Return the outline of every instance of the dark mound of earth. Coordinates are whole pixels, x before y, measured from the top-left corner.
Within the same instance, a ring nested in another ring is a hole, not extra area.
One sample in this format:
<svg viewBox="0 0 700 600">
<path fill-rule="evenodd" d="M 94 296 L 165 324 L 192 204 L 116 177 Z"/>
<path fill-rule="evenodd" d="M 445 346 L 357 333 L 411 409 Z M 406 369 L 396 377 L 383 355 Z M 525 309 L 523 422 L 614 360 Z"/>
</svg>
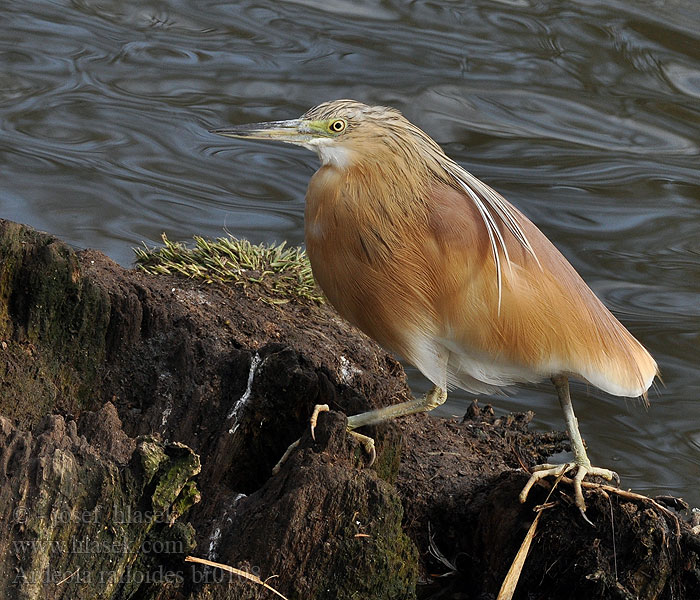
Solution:
<svg viewBox="0 0 700 600">
<path fill-rule="evenodd" d="M 363 450 L 345 431 L 345 416 L 410 398 L 401 366 L 368 338 L 341 320 L 331 308 L 308 301 L 262 302 L 254 286 L 210 284 L 174 276 L 154 276 L 122 268 L 96 251 L 75 252 L 55 237 L 0 220 L 0 396 L 2 552 L 0 559 L 0 592 L 4 598 L 156 598 L 160 599 L 273 598 L 274 593 L 240 576 L 184 561 L 186 554 L 224 563 L 260 577 L 290 599 L 495 598 L 541 504 L 541 516 L 514 594 L 515 599 L 608 598 L 659 600 L 700 598 L 699 541 L 680 501 L 667 498 L 654 500 L 606 487 L 587 487 L 588 525 L 571 502 L 569 487 L 561 481 L 553 492 L 539 486 L 523 506 L 517 500 L 530 466 L 567 447 L 564 434 L 530 432 L 531 413 L 498 417 L 475 403 L 463 419 L 439 419 L 421 415 L 362 431 L 376 439 L 378 457 L 370 469 Z M 331 412 L 321 413 L 315 441 L 309 434 L 308 419 L 315 404 L 329 404 Z M 274 476 L 272 468 L 288 446 L 301 437 L 299 446 Z"/>
</svg>

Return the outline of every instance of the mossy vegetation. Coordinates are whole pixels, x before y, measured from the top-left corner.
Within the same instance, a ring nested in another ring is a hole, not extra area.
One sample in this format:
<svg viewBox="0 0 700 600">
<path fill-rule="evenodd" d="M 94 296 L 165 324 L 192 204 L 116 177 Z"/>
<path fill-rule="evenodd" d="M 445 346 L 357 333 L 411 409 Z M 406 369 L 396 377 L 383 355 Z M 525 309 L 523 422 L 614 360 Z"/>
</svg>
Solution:
<svg viewBox="0 0 700 600">
<path fill-rule="evenodd" d="M 210 283 L 215 281 L 240 285 L 247 287 L 252 284 L 259 286 L 262 300 L 272 304 L 285 303 L 292 299 L 300 299 L 323 303 L 323 297 L 313 278 L 309 260 L 304 250 L 298 247 L 287 247 L 285 242 L 279 245 L 251 244 L 248 240 L 235 238 L 231 236 L 218 238 L 214 240 L 194 236 L 195 246 L 171 241 L 163 234 L 163 247 L 135 248 L 137 268 L 151 274 L 179 274 L 192 278 L 198 278 Z"/>
<path fill-rule="evenodd" d="M 112 460 L 109 452 L 99 450 L 120 423 L 109 419 L 109 409 L 104 408 L 95 416 L 99 432 L 91 432 L 100 440 L 95 447 L 77 434 L 79 425 L 58 415 L 46 416 L 32 433 L 16 430 L 9 421 L 0 416 L 0 438 L 6 446 L 20 446 L 29 458 L 16 462 L 7 492 L 0 497 L 0 508 L 4 514 L 13 515 L 3 526 L 3 540 L 10 536 L 0 576 L 0 587 L 4 598 L 22 598 L 27 600 L 70 598 L 76 600 L 122 600 L 156 598 L 163 589 L 163 575 L 176 580 L 176 568 L 195 546 L 194 529 L 184 520 L 175 521 L 171 508 L 190 506 L 198 501 L 199 495 L 193 479 L 200 471 L 199 457 L 185 445 L 175 443 L 167 444 L 150 437 L 141 438 L 128 463 L 120 464 Z"/>
<path fill-rule="evenodd" d="M 4 387 L 0 398 L 0 413 L 17 420 L 20 425 L 30 427 L 47 412 L 59 409 L 66 412 L 77 413 L 92 403 L 99 380 L 99 370 L 105 358 L 105 337 L 110 315 L 109 299 L 98 286 L 82 277 L 79 260 L 74 251 L 54 237 L 8 221 L 0 221 L 0 343 L 3 359 L 0 363 L 0 377 Z M 32 398 L 32 403 L 22 403 L 22 398 Z"/>
<path fill-rule="evenodd" d="M 340 558 L 335 568 L 325 581 L 320 578 L 313 597 L 321 600 L 367 598 L 381 598 L 387 600 L 411 600 L 415 598 L 416 583 L 418 578 L 418 552 L 415 545 L 402 529 L 403 507 L 395 490 L 381 481 L 367 485 L 367 499 L 357 498 L 354 504 L 356 511 L 337 534 L 338 546 L 336 550 Z M 363 573 L 362 579 L 355 578 L 354 573 Z"/>
</svg>

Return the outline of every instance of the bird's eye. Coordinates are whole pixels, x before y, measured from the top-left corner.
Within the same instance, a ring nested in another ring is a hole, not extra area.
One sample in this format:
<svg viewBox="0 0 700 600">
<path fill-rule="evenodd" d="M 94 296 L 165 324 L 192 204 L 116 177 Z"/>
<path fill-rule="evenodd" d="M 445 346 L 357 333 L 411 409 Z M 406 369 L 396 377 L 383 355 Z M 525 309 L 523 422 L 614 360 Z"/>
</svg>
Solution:
<svg viewBox="0 0 700 600">
<path fill-rule="evenodd" d="M 335 133 L 339 133 L 345 130 L 346 126 L 346 122 L 342 119 L 338 119 L 333 121 L 329 125 L 329 130 Z"/>
</svg>

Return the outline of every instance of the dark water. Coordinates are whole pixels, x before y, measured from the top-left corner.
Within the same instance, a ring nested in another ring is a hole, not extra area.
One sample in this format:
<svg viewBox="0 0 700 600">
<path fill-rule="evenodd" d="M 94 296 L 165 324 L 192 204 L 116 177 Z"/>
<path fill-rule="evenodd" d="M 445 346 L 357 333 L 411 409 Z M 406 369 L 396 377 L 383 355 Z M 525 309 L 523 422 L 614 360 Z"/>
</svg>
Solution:
<svg viewBox="0 0 700 600">
<path fill-rule="evenodd" d="M 225 231 L 254 240 L 302 242 L 303 195 L 318 159 L 306 151 L 288 146 L 230 141 L 208 135 L 207 127 L 296 116 L 321 101 L 342 97 L 398 107 L 470 170 L 510 198 L 543 229 L 626 325 L 647 345 L 660 363 L 665 383 L 651 395 L 651 408 L 577 387 L 574 402 L 594 463 L 618 469 L 625 486 L 648 493 L 675 492 L 700 506 L 700 11 L 696 0 L 539 1 L 533 0 L 450 2 L 253 1 L 171 0 L 4 0 L 0 5 L 0 216 L 56 233 L 77 246 L 99 248 L 124 265 L 132 262 L 131 246 L 156 243 L 163 231 L 174 239 L 220 235 Z M 538 428 L 564 426 L 553 390 L 545 385 L 493 400 L 503 410 L 535 409 Z M 469 397 L 454 393 L 444 413 L 461 413 Z M 415 391 L 426 388 L 421 376 L 412 377 Z"/>
</svg>

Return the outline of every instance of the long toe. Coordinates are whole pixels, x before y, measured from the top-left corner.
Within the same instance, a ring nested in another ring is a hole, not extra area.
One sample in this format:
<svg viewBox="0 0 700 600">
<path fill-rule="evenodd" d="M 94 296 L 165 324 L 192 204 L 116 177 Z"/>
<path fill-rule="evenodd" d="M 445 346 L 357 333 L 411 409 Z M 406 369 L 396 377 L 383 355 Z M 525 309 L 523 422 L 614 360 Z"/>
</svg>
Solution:
<svg viewBox="0 0 700 600">
<path fill-rule="evenodd" d="M 586 508 L 582 488 L 582 482 L 584 478 L 590 471 L 586 466 L 579 465 L 573 484 L 574 488 L 574 500 L 576 505 L 584 516 L 584 518 L 588 521 L 587 517 L 585 515 Z"/>
<path fill-rule="evenodd" d="M 586 507 L 583 495 L 582 482 L 588 476 L 595 476 L 603 478 L 609 481 L 615 480 L 619 484 L 619 475 L 613 471 L 588 465 L 583 465 L 575 463 L 565 463 L 567 464 L 557 465 L 546 464 L 533 467 L 531 476 L 527 483 L 519 495 L 519 499 L 521 503 L 526 501 L 529 491 L 536 482 L 547 477 L 560 477 L 572 470 L 577 471 L 573 480 L 574 494 L 574 500 L 577 507 L 581 512 L 585 520 L 590 523 L 585 514 Z"/>
<path fill-rule="evenodd" d="M 300 445 L 301 439 L 298 439 L 289 446 L 283 455 L 272 469 L 272 474 L 276 476 L 279 472 L 282 466 L 286 461 L 294 450 Z"/>
<path fill-rule="evenodd" d="M 600 477 L 609 481 L 615 481 L 618 485 L 620 482 L 620 478 L 618 474 L 614 471 L 607 469 L 595 467 L 589 467 L 587 473 L 588 475 Z"/>
<path fill-rule="evenodd" d="M 366 452 L 369 456 L 369 461 L 367 466 L 372 466 L 376 459 L 376 451 L 374 439 L 370 437 L 356 432 L 348 429 L 348 434 L 358 440 Z"/>
<path fill-rule="evenodd" d="M 330 411 L 329 405 L 325 404 L 320 405 L 315 405 L 314 409 L 310 418 L 310 431 L 312 439 L 315 441 L 315 428 L 317 424 L 318 417 L 321 412 L 326 412 Z"/>
<path fill-rule="evenodd" d="M 542 479 L 549 477 L 553 477 L 557 478 L 563 475 L 570 470 L 576 467 L 576 463 L 556 464 L 558 465 L 547 464 L 537 465 L 533 467 L 531 476 L 521 492 L 519 496 L 519 501 L 523 504 L 526 500 L 530 490 L 535 483 Z"/>
</svg>

